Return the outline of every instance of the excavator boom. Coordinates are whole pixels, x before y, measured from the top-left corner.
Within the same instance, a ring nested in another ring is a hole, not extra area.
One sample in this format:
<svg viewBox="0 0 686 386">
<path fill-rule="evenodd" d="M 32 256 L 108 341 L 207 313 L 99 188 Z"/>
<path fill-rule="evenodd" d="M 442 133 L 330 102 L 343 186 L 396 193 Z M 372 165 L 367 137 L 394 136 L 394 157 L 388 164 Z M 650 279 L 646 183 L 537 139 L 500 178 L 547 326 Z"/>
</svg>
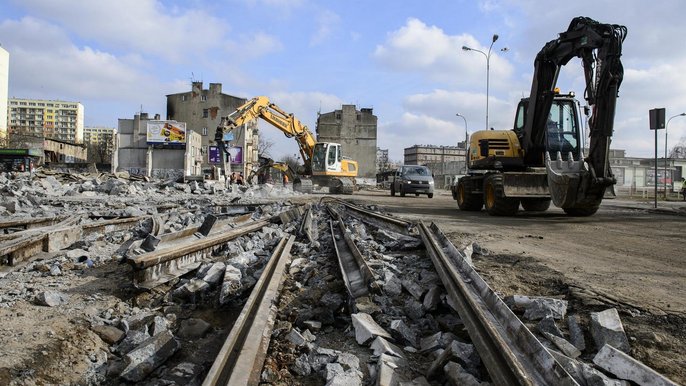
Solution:
<svg viewBox="0 0 686 386">
<path fill-rule="evenodd" d="M 533 79 L 525 126 L 520 136 L 526 164 L 535 165 L 545 162 L 550 192 L 555 205 L 572 212 L 595 211 L 602 200 L 606 188 L 616 182 L 609 167 L 609 148 L 613 129 L 616 101 L 624 70 L 621 62 L 622 44 L 627 34 L 626 27 L 614 24 L 603 24 L 586 17 L 577 17 L 572 20 L 567 31 L 560 34 L 559 38 L 548 42 L 538 54 L 535 60 Z M 554 90 L 561 67 L 567 64 L 574 57 L 581 57 L 586 83 L 584 98 L 593 111 L 589 122 L 590 144 L 588 156 L 584 159 L 562 161 L 562 156 L 553 161 L 546 149 L 546 124 L 555 94 Z"/>
</svg>

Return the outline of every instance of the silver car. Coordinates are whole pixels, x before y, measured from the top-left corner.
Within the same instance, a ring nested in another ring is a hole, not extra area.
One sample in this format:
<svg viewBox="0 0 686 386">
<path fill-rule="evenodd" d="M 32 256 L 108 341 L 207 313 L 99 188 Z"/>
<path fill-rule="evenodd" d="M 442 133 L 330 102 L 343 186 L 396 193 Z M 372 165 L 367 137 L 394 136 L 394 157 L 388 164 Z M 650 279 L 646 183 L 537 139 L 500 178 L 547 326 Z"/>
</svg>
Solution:
<svg viewBox="0 0 686 386">
<path fill-rule="evenodd" d="M 403 198 L 406 194 L 410 194 L 414 193 L 417 197 L 421 194 L 426 194 L 429 198 L 433 198 L 434 188 L 434 183 L 433 174 L 427 166 L 413 165 L 403 165 L 395 172 L 391 186 L 391 195 L 394 197 L 397 191 Z"/>
</svg>

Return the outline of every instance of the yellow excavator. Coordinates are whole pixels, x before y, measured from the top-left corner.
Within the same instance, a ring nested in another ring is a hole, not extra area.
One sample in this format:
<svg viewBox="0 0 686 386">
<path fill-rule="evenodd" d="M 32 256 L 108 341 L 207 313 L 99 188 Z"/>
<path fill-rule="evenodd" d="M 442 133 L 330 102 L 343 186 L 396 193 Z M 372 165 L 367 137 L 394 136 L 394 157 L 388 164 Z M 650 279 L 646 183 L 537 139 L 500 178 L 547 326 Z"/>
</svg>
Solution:
<svg viewBox="0 0 686 386">
<path fill-rule="evenodd" d="M 317 142 L 314 136 L 306 126 L 292 114 L 286 112 L 272 102 L 265 96 L 259 96 L 251 99 L 227 116 L 222 118 L 221 122 L 216 131 L 215 139 L 219 148 L 226 152 L 228 148 L 223 136 L 236 128 L 252 120 L 260 118 L 278 129 L 290 138 L 294 138 L 299 146 L 300 154 L 304 161 L 304 170 L 293 181 L 295 191 L 311 192 L 313 184 L 328 187 L 331 194 L 352 194 L 355 189 L 355 178 L 358 173 L 358 163 L 342 155 L 341 145 L 337 143 Z"/>
<path fill-rule="evenodd" d="M 254 169 L 248 176 L 247 183 L 252 184 L 255 177 L 268 173 L 269 169 L 275 169 L 288 177 L 289 181 L 294 181 L 299 178 L 297 174 L 289 164 L 285 162 L 277 162 L 270 158 L 260 156 L 258 168 Z M 307 182 L 303 185 L 301 179 L 301 184 L 299 191 L 306 193 L 311 193 L 312 185 L 308 185 Z"/>
<path fill-rule="evenodd" d="M 452 194 L 460 209 L 466 211 L 479 211 L 484 206 L 489 214 L 507 216 L 516 214 L 520 205 L 527 211 L 545 211 L 551 202 L 573 216 L 589 216 L 596 212 L 607 190 L 611 190 L 616 181 L 609 164 L 609 152 L 618 92 L 623 76 L 623 69 L 621 61 L 622 45 L 627 33 L 626 27 L 614 24 L 603 24 L 586 17 L 573 18 L 567 30 L 556 39 L 548 42 L 538 54 L 534 63 L 534 73 L 530 96 L 521 100 L 518 106 L 513 130 L 486 130 L 474 132 L 470 139 L 467 158 L 468 174 L 451 187 Z M 579 108 L 573 94 L 561 95 L 555 85 L 561 68 L 574 58 L 580 56 L 586 81 L 585 98 L 592 112 L 588 122 L 590 144 L 587 155 L 583 153 Z"/>
</svg>

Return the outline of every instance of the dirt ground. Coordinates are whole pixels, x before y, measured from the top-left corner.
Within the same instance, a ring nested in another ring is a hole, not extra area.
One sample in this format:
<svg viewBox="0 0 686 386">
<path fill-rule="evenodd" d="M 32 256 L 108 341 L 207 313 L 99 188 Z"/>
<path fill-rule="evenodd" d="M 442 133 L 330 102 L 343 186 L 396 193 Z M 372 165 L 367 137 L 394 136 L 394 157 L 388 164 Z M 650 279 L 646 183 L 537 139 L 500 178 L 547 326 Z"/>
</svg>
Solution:
<svg viewBox="0 0 686 386">
<path fill-rule="evenodd" d="M 577 313 L 588 320 L 588 313 L 614 307 L 618 309 L 632 346 L 632 355 L 676 382 L 686 384 L 686 269 L 683 236 L 686 226 L 686 203 L 662 203 L 657 207 L 662 208 L 670 204 L 668 210 L 654 210 L 646 203 L 624 200 L 606 200 L 596 215 L 583 218 L 569 217 L 556 207 L 543 213 L 527 214 L 521 212 L 515 217 L 494 217 L 482 212 L 461 212 L 449 193 L 442 192 L 430 200 L 424 196 L 392 197 L 385 191 L 356 191 L 354 198 L 358 203 L 375 203 L 388 213 L 408 219 L 437 223 L 454 242 L 472 240 L 488 251 L 488 255 L 475 259 L 475 266 L 493 288 L 504 296 L 517 294 L 562 297 L 570 301 L 570 313 Z M 589 334 L 586 342 L 593 344 Z"/>
</svg>

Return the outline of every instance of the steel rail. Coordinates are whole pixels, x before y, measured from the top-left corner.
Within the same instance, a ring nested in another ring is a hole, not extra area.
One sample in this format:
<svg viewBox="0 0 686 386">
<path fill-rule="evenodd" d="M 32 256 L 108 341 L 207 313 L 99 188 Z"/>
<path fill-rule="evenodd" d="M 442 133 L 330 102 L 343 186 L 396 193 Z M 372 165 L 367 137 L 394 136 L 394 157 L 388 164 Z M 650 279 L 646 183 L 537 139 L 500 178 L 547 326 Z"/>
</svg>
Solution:
<svg viewBox="0 0 686 386">
<path fill-rule="evenodd" d="M 249 297 L 205 379 L 203 386 L 218 385 L 257 385 L 260 381 L 260 377 L 276 316 L 276 304 L 285 276 L 285 267 L 290 261 L 290 251 L 296 236 L 290 236 L 281 240 L 275 249 L 269 261 Z"/>
<path fill-rule="evenodd" d="M 134 270 L 133 275 L 134 285 L 141 288 L 151 288 L 164 283 L 197 268 L 203 260 L 209 257 L 226 243 L 241 236 L 254 232 L 270 224 L 279 222 L 285 224 L 302 216 L 303 206 L 297 206 L 266 219 L 245 223 L 232 229 L 216 231 L 203 238 L 193 236 L 178 240 L 174 243 L 160 244 L 159 249 L 136 256 L 127 257 L 126 262 L 130 264 Z"/>
<path fill-rule="evenodd" d="M 327 209 L 333 219 L 329 224 L 333 245 L 345 285 L 352 299 L 354 300 L 369 294 L 369 289 L 379 292 L 375 282 L 374 277 L 364 258 L 353 241 L 340 216 L 331 206 L 327 205 Z M 336 221 L 337 226 L 333 225 Z"/>
<path fill-rule="evenodd" d="M 576 381 L 561 367 L 535 337 L 511 311 L 467 262 L 459 256 L 456 249 L 434 223 L 430 228 L 420 221 L 418 228 L 429 255 L 450 297 L 466 327 L 471 338 L 494 384 L 501 385 L 579 385 Z"/>
<path fill-rule="evenodd" d="M 334 201 L 350 210 L 352 215 L 360 220 L 377 228 L 389 228 L 395 232 L 406 235 L 410 235 L 413 225 L 411 222 L 365 209 L 359 206 L 335 197 L 326 196 L 319 200 L 321 204 L 324 200 L 330 201 Z"/>
</svg>

